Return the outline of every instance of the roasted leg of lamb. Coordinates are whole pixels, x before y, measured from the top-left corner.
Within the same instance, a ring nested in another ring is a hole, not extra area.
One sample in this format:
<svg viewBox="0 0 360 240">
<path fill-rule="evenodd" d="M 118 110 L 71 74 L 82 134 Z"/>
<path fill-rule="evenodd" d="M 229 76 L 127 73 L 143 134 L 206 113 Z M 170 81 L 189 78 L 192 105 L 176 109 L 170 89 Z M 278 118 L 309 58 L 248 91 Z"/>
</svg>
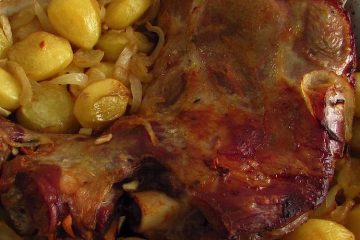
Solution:
<svg viewBox="0 0 360 240">
<path fill-rule="evenodd" d="M 220 239 L 270 239 L 280 237 L 306 220 L 308 212 L 323 202 L 332 179 L 336 160 L 343 156 L 346 142 L 351 136 L 351 125 L 354 108 L 354 95 L 351 75 L 356 63 L 354 44 L 348 17 L 337 0 L 163 0 L 157 22 L 166 34 L 166 43 L 152 70 L 156 79 L 147 91 L 138 114 L 121 118 L 98 138 L 75 135 L 50 135 L 34 133 L 4 119 L 0 120 L 0 159 L 2 163 L 0 180 L 1 202 L 11 224 L 22 235 L 48 235 L 59 236 L 64 218 L 71 216 L 74 235 L 86 239 L 101 239 L 117 214 L 123 214 L 136 225 L 136 213 L 121 187 L 124 182 L 152 174 L 143 185 L 144 189 L 161 191 L 191 209 L 197 209 Z M 14 155 L 14 149 L 19 149 L 19 153 Z M 172 231 L 169 226 L 164 232 Z"/>
</svg>

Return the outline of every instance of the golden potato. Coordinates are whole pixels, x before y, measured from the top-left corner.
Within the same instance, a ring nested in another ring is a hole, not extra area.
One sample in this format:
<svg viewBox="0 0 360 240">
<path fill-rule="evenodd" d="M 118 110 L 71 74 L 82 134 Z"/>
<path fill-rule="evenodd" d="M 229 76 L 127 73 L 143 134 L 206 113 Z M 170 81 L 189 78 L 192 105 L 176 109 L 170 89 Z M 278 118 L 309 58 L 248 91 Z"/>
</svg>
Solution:
<svg viewBox="0 0 360 240">
<path fill-rule="evenodd" d="M 22 66 L 30 80 L 41 81 L 53 76 L 67 67 L 71 62 L 73 58 L 73 53 L 69 42 L 62 38 L 46 32 L 35 32 L 23 40 L 13 45 L 8 51 L 8 55 L 9 59 L 18 63 Z"/>
<path fill-rule="evenodd" d="M 355 151 L 356 153 L 360 154 L 360 120 L 356 118 L 355 118 L 353 122 L 352 137 L 350 144 L 351 150 Z"/>
<path fill-rule="evenodd" d="M 353 210 L 352 209 L 348 215 L 347 224 L 348 229 L 352 231 L 354 234 L 356 239 L 360 239 L 360 205 L 357 205 Z"/>
<path fill-rule="evenodd" d="M 5 57 L 6 55 L 7 50 L 8 50 L 11 45 L 10 40 L 9 42 L 5 34 L 1 28 L 0 30 L 0 59 Z"/>
<path fill-rule="evenodd" d="M 356 103 L 355 112 L 355 116 L 360 118 L 360 73 L 355 73 L 356 86 L 355 91 L 355 105 Z"/>
<path fill-rule="evenodd" d="M 101 63 L 94 66 L 93 68 L 97 69 L 103 73 L 106 77 L 107 78 L 111 78 L 113 73 L 114 68 L 114 64 L 113 63 L 101 62 Z"/>
<path fill-rule="evenodd" d="M 4 69 L 0 68 L 0 87 L 1 85 L 0 92 L 0 107 L 1 107 L 9 111 L 13 111 L 19 107 L 19 99 L 21 92 L 21 86 L 18 80 L 14 78 L 11 74 L 4 70 Z"/>
<path fill-rule="evenodd" d="M 113 63 L 100 63 L 91 68 L 86 72 L 87 76 L 88 76 L 89 82 L 95 82 L 93 81 L 103 80 L 107 78 L 111 78 L 113 73 L 114 65 Z"/>
<path fill-rule="evenodd" d="M 116 61 L 121 53 L 128 43 L 129 42 L 125 32 L 121 32 L 109 31 L 101 36 L 96 46 L 96 48 L 100 49 L 105 52 L 104 59 L 107 61 Z"/>
<path fill-rule="evenodd" d="M 107 8 L 105 19 L 105 23 L 111 28 L 116 29 L 122 29 L 128 27 L 141 18 L 144 13 L 149 9 L 152 4 L 152 0 L 113 0 Z"/>
<path fill-rule="evenodd" d="M 104 79 L 106 80 L 97 81 L 91 84 L 84 89 L 81 93 L 76 100 L 74 109 L 74 113 L 76 117 L 82 126 L 86 128 L 99 129 L 105 127 L 114 120 L 121 116 L 125 113 L 129 99 L 129 91 L 121 82 L 114 79 Z"/>
<path fill-rule="evenodd" d="M 77 46 L 81 48 L 87 49 L 91 49 L 95 45 L 99 38 L 101 33 L 101 26 L 100 11 L 98 3 L 94 0 L 52 0 L 48 7 L 48 14 L 50 21 L 56 30 L 59 34 L 67 39 L 72 43 Z"/>
<path fill-rule="evenodd" d="M 70 95 L 64 86 L 48 84 L 37 84 L 33 86 L 34 94 L 31 103 L 21 107 L 16 113 L 17 121 L 25 127 L 33 130 L 50 133 L 65 133 L 70 132 L 75 129 L 77 125 L 76 120 L 73 114 L 73 101 Z"/>
<path fill-rule="evenodd" d="M 310 220 L 285 237 L 284 240 L 355 240 L 354 234 L 347 229 L 343 226 L 334 222 L 326 220 L 316 219 L 310 219 Z"/>
</svg>

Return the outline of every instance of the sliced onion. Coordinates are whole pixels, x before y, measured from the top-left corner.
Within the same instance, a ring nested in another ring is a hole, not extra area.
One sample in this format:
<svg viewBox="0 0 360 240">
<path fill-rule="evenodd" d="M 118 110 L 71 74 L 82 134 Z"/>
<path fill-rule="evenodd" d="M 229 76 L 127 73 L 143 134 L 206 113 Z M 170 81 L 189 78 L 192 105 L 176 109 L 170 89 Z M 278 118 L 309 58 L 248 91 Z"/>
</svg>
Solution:
<svg viewBox="0 0 360 240">
<path fill-rule="evenodd" d="M 75 52 L 73 61 L 76 66 L 82 68 L 88 68 L 96 65 L 100 63 L 104 56 L 104 52 L 100 50 L 85 50 L 81 49 Z"/>
<path fill-rule="evenodd" d="M 121 53 L 115 64 L 113 73 L 113 77 L 116 79 L 122 81 L 127 87 L 129 84 L 128 78 L 129 74 L 129 67 L 130 61 L 133 56 L 136 52 L 136 51 L 135 47 L 131 48 L 129 47 L 125 47 L 125 48 Z"/>
<path fill-rule="evenodd" d="M 12 46 L 13 43 L 13 39 L 11 27 L 9 20 L 5 15 L 1 15 L 0 18 L 0 22 L 5 35 L 7 39 Z"/>
<path fill-rule="evenodd" d="M 141 53 L 137 53 L 131 60 L 130 65 L 130 69 L 131 73 L 138 77 L 141 81 L 141 82 L 146 83 L 151 82 L 153 78 L 153 76 L 148 70 L 148 66 L 149 68 L 152 64 L 147 56 Z"/>
<path fill-rule="evenodd" d="M 151 23 L 147 22 L 146 25 L 147 30 L 151 32 L 153 32 L 157 34 L 159 39 L 157 44 L 154 50 L 150 56 L 151 63 L 152 62 L 154 62 L 157 58 L 159 56 L 160 52 L 163 47 L 165 43 L 165 35 L 163 31 L 160 27 L 151 25 Z"/>
<path fill-rule="evenodd" d="M 138 110 L 141 104 L 142 100 L 142 96 L 143 94 L 141 81 L 136 77 L 134 75 L 130 75 L 129 78 L 130 86 L 132 95 L 132 99 L 130 111 L 132 113 L 136 113 Z"/>
<path fill-rule="evenodd" d="M 32 98 L 33 94 L 31 83 L 24 70 L 19 64 L 13 61 L 8 61 L 7 64 L 8 70 L 18 79 L 21 84 L 22 88 L 22 90 L 19 101 L 21 106 L 23 106 L 30 103 Z"/>
<path fill-rule="evenodd" d="M 0 115 L 4 117 L 8 117 L 11 113 L 11 112 L 1 107 L 0 108 Z"/>
<path fill-rule="evenodd" d="M 68 74 L 65 74 L 55 78 L 47 82 L 47 83 L 51 84 L 68 85 L 77 85 L 83 87 L 87 85 L 88 81 L 88 77 L 86 74 L 82 73 L 72 73 Z"/>
<path fill-rule="evenodd" d="M 41 25 L 43 29 L 44 30 L 48 32 L 53 33 L 55 32 L 53 26 L 52 26 L 48 17 L 45 11 L 42 6 L 41 6 L 37 0 L 33 0 L 33 3 L 35 14 L 39 20 Z"/>
</svg>

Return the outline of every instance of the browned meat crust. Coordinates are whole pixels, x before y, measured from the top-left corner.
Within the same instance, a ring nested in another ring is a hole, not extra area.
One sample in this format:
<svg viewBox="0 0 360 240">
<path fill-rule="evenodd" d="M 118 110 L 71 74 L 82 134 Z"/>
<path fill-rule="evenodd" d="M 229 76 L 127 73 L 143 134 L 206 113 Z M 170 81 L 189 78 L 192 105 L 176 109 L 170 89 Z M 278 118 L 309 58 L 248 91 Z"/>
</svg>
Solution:
<svg viewBox="0 0 360 240">
<path fill-rule="evenodd" d="M 0 182 L 1 201 L 17 229 L 24 234 L 32 234 L 38 230 L 42 234 L 54 233 L 64 217 L 71 213 L 78 235 L 86 239 L 101 237 L 114 212 L 121 194 L 115 184 L 135 175 L 148 159 L 154 159 L 168 171 L 183 188 L 177 195 L 187 196 L 191 204 L 200 210 L 221 236 L 231 239 L 256 239 L 277 237 L 294 228 L 299 223 L 298 219 L 323 201 L 333 175 L 335 160 L 342 155 L 352 116 L 353 90 L 348 81 L 355 65 L 355 51 L 348 17 L 336 1 L 316 0 L 184 0 L 180 1 L 164 0 L 158 22 L 167 33 L 167 43 L 154 67 L 155 81 L 148 91 L 139 116 L 122 118 L 107 131 L 112 134 L 112 141 L 101 145 L 94 145 L 94 139 L 77 136 L 36 135 L 4 120 L 0 122 L 2 152 L 0 159 L 9 154 L 8 149 L 22 143 L 30 143 L 36 148 L 23 148 L 20 155 L 3 164 Z"/>
</svg>

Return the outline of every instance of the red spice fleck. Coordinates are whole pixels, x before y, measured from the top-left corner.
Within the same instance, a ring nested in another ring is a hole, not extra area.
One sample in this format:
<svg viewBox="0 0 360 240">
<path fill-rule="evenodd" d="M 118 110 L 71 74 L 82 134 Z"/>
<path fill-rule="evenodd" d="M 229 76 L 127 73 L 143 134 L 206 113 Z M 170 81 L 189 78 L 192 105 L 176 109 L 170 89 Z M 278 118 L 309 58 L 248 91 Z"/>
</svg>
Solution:
<svg viewBox="0 0 360 240">
<path fill-rule="evenodd" d="M 41 49 L 44 49 L 46 44 L 45 45 L 45 41 L 41 41 L 39 45 Z"/>
</svg>

